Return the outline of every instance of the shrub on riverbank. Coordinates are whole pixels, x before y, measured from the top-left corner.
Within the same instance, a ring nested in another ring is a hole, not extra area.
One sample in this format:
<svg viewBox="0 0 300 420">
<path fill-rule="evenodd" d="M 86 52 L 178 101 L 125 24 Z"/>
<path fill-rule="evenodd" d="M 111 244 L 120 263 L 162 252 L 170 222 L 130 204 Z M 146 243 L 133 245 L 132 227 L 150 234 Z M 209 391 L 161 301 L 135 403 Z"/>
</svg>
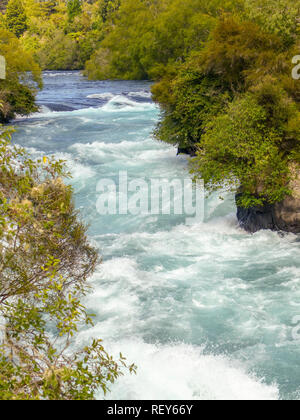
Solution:
<svg viewBox="0 0 300 420">
<path fill-rule="evenodd" d="M 34 60 L 32 54 L 24 50 L 16 36 L 5 29 L 0 29 L 0 55 L 4 55 L 6 62 L 6 80 L 0 80 L 0 100 L 2 104 L 0 111 L 0 122 L 7 122 L 17 114 L 26 115 L 38 110 L 35 103 L 35 96 L 37 89 L 42 86 L 41 72 L 39 67 Z"/>
<path fill-rule="evenodd" d="M 184 149 L 196 148 L 198 152 L 192 163 L 193 173 L 204 180 L 208 189 L 213 190 L 223 187 L 224 183 L 236 190 L 242 185 L 243 194 L 240 199 L 240 205 L 244 207 L 281 201 L 289 192 L 288 185 L 291 175 L 290 168 L 292 162 L 299 162 L 300 128 L 299 84 L 291 78 L 291 59 L 295 53 L 294 48 L 287 48 L 285 40 L 276 35 L 266 32 L 254 23 L 242 21 L 226 16 L 220 20 L 210 39 L 202 50 L 191 55 L 185 64 L 181 66 L 174 78 L 161 81 L 153 90 L 157 100 L 162 102 L 163 116 L 156 133 L 158 138 L 172 143 Z"/>
<path fill-rule="evenodd" d="M 109 385 L 121 375 L 126 364 L 122 354 L 117 362 L 104 350 L 101 340 L 94 340 L 91 345 L 78 350 L 74 349 L 76 335 L 79 328 L 92 323 L 90 316 L 82 305 L 81 300 L 89 290 L 88 277 L 93 273 L 98 261 L 98 252 L 89 245 L 86 234 L 86 227 L 82 224 L 74 207 L 71 188 L 63 183 L 62 178 L 66 175 L 63 162 L 45 158 L 35 161 L 23 150 L 10 144 L 10 132 L 0 127 L 0 310 L 0 399 L 5 400 L 13 399 L 72 400 L 94 399 L 99 392 L 106 393 Z M 128 370 L 135 371 L 135 366 L 131 365 Z"/>
</svg>

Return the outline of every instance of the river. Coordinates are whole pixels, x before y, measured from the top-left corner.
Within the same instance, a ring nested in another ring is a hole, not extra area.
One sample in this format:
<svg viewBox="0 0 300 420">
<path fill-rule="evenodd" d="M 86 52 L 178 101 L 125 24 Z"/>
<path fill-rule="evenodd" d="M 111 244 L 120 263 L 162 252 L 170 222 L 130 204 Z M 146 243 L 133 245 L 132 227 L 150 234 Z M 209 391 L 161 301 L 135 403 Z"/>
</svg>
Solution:
<svg viewBox="0 0 300 420">
<path fill-rule="evenodd" d="M 234 197 L 227 193 L 222 201 L 217 193 L 205 199 L 205 221 L 191 226 L 186 225 L 184 216 L 123 215 L 100 216 L 97 210 L 97 183 L 104 178 L 117 179 L 118 171 L 127 171 L 131 179 L 139 178 L 164 177 L 170 179 L 187 177 L 187 159 L 183 156 L 177 157 L 175 148 L 152 139 L 152 133 L 159 118 L 159 109 L 151 100 L 149 83 L 130 81 L 87 81 L 77 72 L 44 72 L 44 90 L 37 95 L 41 111 L 27 118 L 19 118 L 14 122 L 17 130 L 13 140 L 29 149 L 33 156 L 54 155 L 65 160 L 73 176 L 72 183 L 75 192 L 76 204 L 89 228 L 89 236 L 104 260 L 91 280 L 93 290 L 86 300 L 86 306 L 96 315 L 94 327 L 81 331 L 77 339 L 78 346 L 84 344 L 92 337 L 104 339 L 105 347 L 116 355 L 120 350 L 129 361 L 138 364 L 138 375 L 125 375 L 111 389 L 108 399 L 300 399 L 300 278 L 299 237 L 291 234 L 283 235 L 266 230 L 250 236 L 238 227 L 235 214 Z"/>
</svg>

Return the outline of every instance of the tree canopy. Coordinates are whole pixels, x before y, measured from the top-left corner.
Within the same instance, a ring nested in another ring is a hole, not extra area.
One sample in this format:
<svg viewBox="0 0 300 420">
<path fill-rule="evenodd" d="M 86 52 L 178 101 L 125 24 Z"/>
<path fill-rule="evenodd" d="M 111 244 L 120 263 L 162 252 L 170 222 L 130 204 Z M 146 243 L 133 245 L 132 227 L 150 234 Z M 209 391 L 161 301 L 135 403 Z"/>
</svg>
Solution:
<svg viewBox="0 0 300 420">
<path fill-rule="evenodd" d="M 23 6 L 22 0 L 9 0 L 6 10 L 6 24 L 8 29 L 18 37 L 19 37 L 26 31 L 27 27 L 27 17 L 25 13 L 25 10 Z"/>
<path fill-rule="evenodd" d="M 202 49 L 198 51 L 193 51 L 172 77 L 165 77 L 153 88 L 154 96 L 162 105 L 163 111 L 162 118 L 156 133 L 159 139 L 178 145 L 181 149 L 192 150 L 196 155 L 192 162 L 192 169 L 194 176 L 203 178 L 208 189 L 214 190 L 227 185 L 235 191 L 241 189 L 239 204 L 243 207 L 279 202 L 290 192 L 288 186 L 295 173 L 295 164 L 299 164 L 300 118 L 299 108 L 300 86 L 291 76 L 292 58 L 296 53 L 297 36 L 292 44 L 289 36 L 279 36 L 279 32 L 273 33 L 262 28 L 256 23 L 234 16 L 222 16 Z"/>
<path fill-rule="evenodd" d="M 6 122 L 13 118 L 16 114 L 27 115 L 37 110 L 35 103 L 35 94 L 38 88 L 41 88 L 42 84 L 41 74 L 39 65 L 35 61 L 32 54 L 24 49 L 21 44 L 19 39 L 12 33 L 7 30 L 0 27 L 0 54 L 5 57 L 6 63 L 6 80 L 0 80 L 0 100 L 2 104 L 0 111 L 0 122 Z"/>
</svg>

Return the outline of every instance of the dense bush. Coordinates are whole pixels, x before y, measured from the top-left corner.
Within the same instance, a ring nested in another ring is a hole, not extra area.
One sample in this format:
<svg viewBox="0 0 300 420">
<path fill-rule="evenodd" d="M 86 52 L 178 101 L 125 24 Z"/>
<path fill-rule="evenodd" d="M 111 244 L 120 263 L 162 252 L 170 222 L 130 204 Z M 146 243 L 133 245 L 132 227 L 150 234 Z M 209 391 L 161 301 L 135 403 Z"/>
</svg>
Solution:
<svg viewBox="0 0 300 420">
<path fill-rule="evenodd" d="M 123 0 L 118 10 L 112 16 L 113 24 L 108 27 L 107 33 L 99 49 L 91 58 L 86 67 L 86 74 L 91 78 L 105 78 L 138 79 L 157 78 L 164 74 L 166 66 L 174 65 L 184 61 L 189 52 L 199 49 L 208 37 L 210 32 L 214 25 L 216 16 L 223 10 L 229 11 L 239 9 L 240 1 L 229 1 L 225 4 L 219 0 L 214 0 L 213 4 L 203 0 L 188 0 L 184 2 L 184 7 L 181 0 L 173 0 L 151 1 L 146 3 L 142 0 Z"/>
<path fill-rule="evenodd" d="M 188 150 L 197 149 L 197 155 L 193 160 L 193 171 L 195 175 L 203 178 L 209 189 L 216 189 L 228 184 L 236 190 L 241 184 L 243 193 L 240 204 L 245 207 L 266 202 L 273 203 L 282 200 L 289 191 L 287 186 L 292 173 L 293 164 L 299 160 L 300 123 L 299 102 L 300 86 L 291 77 L 291 60 L 296 50 L 289 46 L 283 38 L 261 29 L 257 24 L 230 17 L 225 17 L 220 19 L 210 38 L 201 51 L 192 53 L 187 61 L 178 70 L 174 78 L 164 79 L 152 89 L 156 99 L 162 103 L 163 116 L 156 133 L 158 138 L 168 141 Z"/>
<path fill-rule="evenodd" d="M 6 23 L 7 29 L 8 29 L 18 37 L 19 37 L 26 31 L 27 27 L 27 18 L 23 4 L 21 0 L 9 0 L 6 10 Z"/>
<path fill-rule="evenodd" d="M 31 53 L 24 50 L 15 35 L 5 29 L 0 29 L 0 54 L 4 56 L 6 60 L 7 68 L 6 80 L 0 80 L 0 100 L 2 104 L 0 111 L 0 122 L 6 122 L 13 118 L 16 114 L 27 115 L 37 110 L 35 103 L 35 96 L 36 90 L 42 86 L 41 74 L 39 66 L 35 62 Z"/>
</svg>

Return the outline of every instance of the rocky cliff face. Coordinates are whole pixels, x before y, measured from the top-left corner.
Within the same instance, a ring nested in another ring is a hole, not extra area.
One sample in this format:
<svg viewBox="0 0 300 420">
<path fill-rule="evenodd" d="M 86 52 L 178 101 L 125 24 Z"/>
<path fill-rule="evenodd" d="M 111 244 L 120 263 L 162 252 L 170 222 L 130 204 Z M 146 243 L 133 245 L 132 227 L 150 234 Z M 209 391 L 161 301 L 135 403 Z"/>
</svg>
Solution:
<svg viewBox="0 0 300 420">
<path fill-rule="evenodd" d="M 300 233 L 300 173 L 291 183 L 292 195 L 287 197 L 281 202 L 274 205 L 267 205 L 260 207 L 254 207 L 247 209 L 238 207 L 237 216 L 241 227 L 242 227 L 247 231 L 253 233 L 263 229 L 268 229 L 296 233 Z M 235 197 L 238 198 L 239 194 Z"/>
<path fill-rule="evenodd" d="M 259 207 L 258 206 L 245 209 L 241 207 L 237 207 L 237 216 L 240 226 L 248 232 L 253 233 L 263 229 L 267 229 L 276 230 L 276 223 L 274 217 L 274 206 L 267 205 Z M 240 193 L 236 195 L 236 201 L 240 197 Z"/>
<path fill-rule="evenodd" d="M 300 199 L 292 197 L 288 197 L 281 203 L 274 205 L 274 211 L 276 227 L 279 230 L 296 233 L 300 233 Z"/>
</svg>

